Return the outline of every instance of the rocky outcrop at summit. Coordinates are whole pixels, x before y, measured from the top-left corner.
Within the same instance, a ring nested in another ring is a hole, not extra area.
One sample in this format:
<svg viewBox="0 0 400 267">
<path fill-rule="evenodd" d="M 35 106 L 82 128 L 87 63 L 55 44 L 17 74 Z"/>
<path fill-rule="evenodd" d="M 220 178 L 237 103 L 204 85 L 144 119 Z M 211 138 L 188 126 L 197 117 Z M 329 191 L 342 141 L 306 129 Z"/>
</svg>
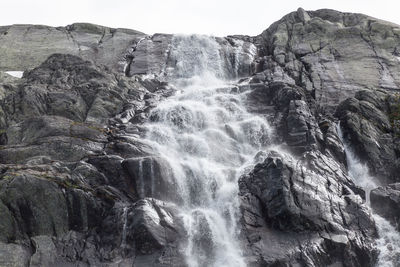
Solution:
<svg viewBox="0 0 400 267">
<path fill-rule="evenodd" d="M 290 13 L 272 25 L 257 38 L 260 49 L 259 68 L 265 78 L 276 76 L 286 81 L 290 81 L 306 89 L 314 98 L 322 110 L 333 110 L 340 101 L 353 96 L 356 91 L 365 89 L 374 90 L 380 88 L 387 90 L 398 90 L 400 81 L 400 60 L 399 53 L 400 29 L 398 25 L 386 22 L 360 14 L 346 13 L 326 9 L 307 12 L 300 8 L 297 12 Z M 281 75 L 270 75 L 271 71 L 281 73 Z"/>
<path fill-rule="evenodd" d="M 144 36 L 144 34 L 135 30 L 125 29 L 115 29 L 87 23 L 75 23 L 64 27 L 52 27 L 40 25 L 13 25 L 0 27 L 0 58 L 2 59 L 0 63 L 0 71 L 24 71 L 36 67 L 54 53 L 60 53 L 76 55 L 88 60 L 91 60 L 99 64 L 103 64 L 112 69 L 122 71 L 124 67 L 123 53 L 134 43 Z"/>
</svg>

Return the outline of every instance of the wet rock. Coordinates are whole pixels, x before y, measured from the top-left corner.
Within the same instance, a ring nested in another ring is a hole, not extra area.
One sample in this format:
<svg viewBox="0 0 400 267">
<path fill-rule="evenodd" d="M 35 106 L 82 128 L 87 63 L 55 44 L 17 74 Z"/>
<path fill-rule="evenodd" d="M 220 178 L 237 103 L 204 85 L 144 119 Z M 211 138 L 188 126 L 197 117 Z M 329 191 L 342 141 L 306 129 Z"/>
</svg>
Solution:
<svg viewBox="0 0 400 267">
<path fill-rule="evenodd" d="M 15 226 L 16 222 L 11 212 L 7 206 L 1 201 L 0 202 L 0 241 L 3 242 L 8 242 L 14 240 L 15 238 L 14 234 L 15 230 Z"/>
<path fill-rule="evenodd" d="M 106 155 L 102 156 L 93 157 L 88 160 L 88 163 L 92 165 L 105 176 L 106 180 L 105 179 L 105 184 L 113 187 L 114 188 L 123 192 L 130 197 L 134 199 L 138 198 L 138 193 L 135 187 L 135 181 L 131 180 L 128 174 L 124 169 L 122 165 L 123 160 L 124 159 L 116 155 Z"/>
<path fill-rule="evenodd" d="M 15 175 L 7 173 L 2 176 L 0 183 L 0 199 L 7 208 L 12 217 L 10 219 L 15 222 L 12 229 L 12 235 L 5 233 L 9 236 L 9 240 L 22 239 L 37 235 L 62 235 L 68 228 L 68 218 L 66 201 L 62 192 L 58 189 L 57 184 L 44 178 L 38 177 L 31 175 Z"/>
<path fill-rule="evenodd" d="M 279 82 L 275 82 L 267 84 L 250 84 L 251 90 L 248 94 L 246 101 L 250 111 L 265 115 L 272 125 L 275 125 L 279 134 L 276 136 L 289 145 L 293 153 L 300 154 L 304 152 L 329 146 L 326 142 L 334 141 L 332 138 L 326 140 L 327 131 L 324 134 L 317 120 L 322 120 L 316 114 L 314 102 L 308 95 L 304 89 L 295 85 Z M 336 131 L 330 131 L 329 135 L 336 135 Z M 327 119 L 328 124 L 332 123 L 332 119 Z"/>
<path fill-rule="evenodd" d="M 74 231 L 85 232 L 98 226 L 102 218 L 101 212 L 104 212 L 104 204 L 96 200 L 90 192 L 86 192 L 83 190 L 79 190 L 66 189 L 66 200 L 68 215 L 68 229 Z"/>
<path fill-rule="evenodd" d="M 287 141 L 288 145 L 293 147 L 298 150 L 305 151 L 314 147 L 318 146 L 317 138 L 322 139 L 322 134 L 314 118 L 311 114 L 308 106 L 306 102 L 301 100 L 292 100 L 289 105 L 289 113 L 287 117 Z"/>
<path fill-rule="evenodd" d="M 267 84 L 249 84 L 250 89 L 246 99 L 246 105 L 249 111 L 254 113 L 261 114 L 267 118 L 270 123 L 282 131 L 282 137 L 286 136 L 286 129 L 287 125 L 286 121 L 289 111 L 289 105 L 291 101 L 306 99 L 302 89 L 296 86 L 280 82 L 274 82 Z"/>
<path fill-rule="evenodd" d="M 131 205 L 123 204 L 114 208 L 112 213 L 103 221 L 101 239 L 107 250 L 117 250 L 122 249 L 124 257 L 135 257 L 134 264 L 156 264 L 156 266 L 167 266 L 172 263 L 178 266 L 182 266 L 182 255 L 176 249 L 178 242 L 185 236 L 185 231 L 176 206 L 175 205 L 149 198 L 145 198 Z M 120 226 L 115 230 L 115 225 Z"/>
<path fill-rule="evenodd" d="M 29 265 L 30 266 L 36 266 L 34 267 L 44 266 L 48 267 L 53 266 L 56 264 L 56 256 L 54 253 L 55 250 L 56 252 L 56 248 L 51 237 L 47 236 L 36 236 L 31 239 L 34 245 L 35 249 L 35 251 L 30 260 Z"/>
<path fill-rule="evenodd" d="M 258 71 L 251 78 L 251 83 L 257 83 L 261 82 L 268 83 L 284 83 L 292 85 L 296 84 L 294 79 L 288 75 L 282 67 L 276 62 L 275 62 L 271 56 L 264 56 L 264 57 L 256 59 L 256 67 Z"/>
<path fill-rule="evenodd" d="M 335 121 L 328 118 L 320 118 L 319 127 L 322 132 L 323 136 L 322 146 L 325 153 L 329 154 L 339 162 L 346 166 L 347 165 L 346 158 L 346 154 L 344 148 L 344 146 L 341 141 L 338 130 L 338 126 Z"/>
<path fill-rule="evenodd" d="M 165 68 L 168 56 L 167 52 L 173 36 L 169 34 L 154 34 L 156 35 L 146 37 L 142 39 L 131 48 L 132 52 L 128 50 L 128 54 L 127 58 L 132 60 L 127 62 L 127 68 L 126 72 L 128 76 L 132 76 L 136 74 L 160 74 Z"/>
<path fill-rule="evenodd" d="M 8 91 L 1 100 L 0 195 L 0 239 L 3 253 L 9 258 L 0 260 L 6 266 L 88 266 L 140 265 L 169 266 L 171 262 L 176 266 L 182 266 L 183 259 L 178 242 L 185 234 L 175 206 L 155 199 L 138 200 L 147 196 L 139 194 L 140 189 L 134 185 L 139 183 L 137 164 L 129 163 L 129 159 L 140 156 L 150 160 L 144 162 L 144 179 L 154 183 L 152 194 L 160 198 L 173 195 L 161 188 L 169 182 L 160 178 L 171 177 L 161 172 L 162 162 L 149 156 L 153 149 L 141 141 L 142 129 L 130 122 L 140 115 L 146 120 L 150 109 L 165 97 L 169 96 L 174 91 L 166 83 L 143 77 L 128 79 L 111 71 L 106 67 L 101 67 L 75 56 L 57 54 L 50 57 L 37 68 L 26 72 L 25 76 Z M 127 203 L 126 217 L 119 203 Z M 124 227 L 122 218 L 126 218 Z M 122 164 L 126 159 L 128 164 Z"/>
<path fill-rule="evenodd" d="M 30 249 L 23 245 L 15 244 L 11 243 L 5 244 L 7 243 L 0 242 L 0 265 L 3 266 L 17 267 L 24 266 L 29 266 L 30 255 L 31 255 Z"/>
<path fill-rule="evenodd" d="M 271 152 L 264 162 L 256 165 L 250 173 L 241 177 L 239 181 L 240 193 L 242 197 L 243 220 L 246 235 L 252 237 L 249 245 L 257 259 L 265 264 L 304 264 L 321 266 L 337 263 L 353 266 L 373 266 L 376 254 L 371 253 L 372 246 L 371 242 L 376 235 L 375 225 L 360 197 L 350 188 L 354 186 L 345 173 L 341 165 L 317 152 L 309 152 L 301 159 L 296 161 L 289 156 L 275 152 Z M 275 241 L 278 245 L 279 251 L 270 247 Z M 330 252 L 326 254 L 317 252 L 321 249 Z M 266 235 L 272 236 L 274 241 L 268 241 Z M 332 251 L 341 251 L 337 255 Z"/>
<path fill-rule="evenodd" d="M 123 161 L 122 165 L 135 185 L 135 191 L 138 192 L 140 198 L 151 197 L 162 200 L 172 201 L 170 200 L 179 201 L 177 191 L 176 183 L 173 178 L 172 169 L 166 161 L 161 158 L 147 156 L 149 157 L 135 158 L 130 158 Z"/>
<path fill-rule="evenodd" d="M 128 224 L 133 235 L 127 238 L 134 238 L 137 252 L 144 255 L 153 253 L 156 249 L 164 248 L 178 239 L 184 233 L 182 224 L 177 216 L 176 209 L 158 201 L 149 199 L 137 202 L 133 208 L 133 218 L 131 219 L 128 212 L 128 219 L 133 221 Z"/>
<path fill-rule="evenodd" d="M 86 139 L 98 142 L 103 142 L 107 141 L 103 128 L 99 125 L 94 125 L 78 123 L 63 117 L 55 116 L 41 116 L 22 121 L 22 122 L 11 126 L 7 129 L 8 143 L 9 145 L 26 144 L 32 144 L 36 143 L 40 140 L 50 137 L 59 136 L 70 136 L 76 138 Z"/>
<path fill-rule="evenodd" d="M 194 35 L 185 40 L 178 35 L 164 34 L 156 34 L 142 39 L 129 49 L 125 57 L 127 60 L 127 76 L 132 76 L 138 74 L 152 74 L 162 78 L 165 76 L 173 77 L 178 75 L 172 71 L 176 68 L 178 62 L 184 63 L 180 62 L 179 53 L 198 53 L 205 47 L 212 47 L 217 57 L 209 60 L 218 60 L 218 63 L 222 69 L 222 73 L 228 74 L 228 76 L 219 78 L 236 78 L 248 76 L 254 72 L 255 68 L 253 58 L 256 53 L 256 48 L 253 43 L 240 36 L 231 36 L 223 38 L 215 37 L 210 44 L 210 38 L 199 35 Z M 171 54 L 170 47 L 180 43 L 183 39 L 187 42 L 192 42 L 186 47 L 191 47 L 191 51 L 180 50 L 179 45 L 175 54 Z M 186 71 L 190 72 L 192 66 L 188 65 Z M 221 73 L 215 73 L 218 78 Z M 221 71 L 218 67 L 215 71 Z"/>
<path fill-rule="evenodd" d="M 391 184 L 384 187 L 380 187 L 371 191 L 370 195 L 371 205 L 375 212 L 383 217 L 387 219 L 393 224 L 397 226 L 397 229 L 400 229 L 399 223 L 400 221 L 400 186 L 399 182 L 394 184 Z"/>
<path fill-rule="evenodd" d="M 343 135 L 348 142 L 352 144 L 352 147 L 360 158 L 367 163 L 371 171 L 384 183 L 392 181 L 397 181 L 399 169 L 398 154 L 398 139 L 394 132 L 395 111 L 393 110 L 397 102 L 393 96 L 389 93 L 378 91 L 374 92 L 366 91 L 361 91 L 356 93 L 354 98 L 345 99 L 338 107 L 336 113 L 340 120 L 340 125 L 343 131 Z"/>
<path fill-rule="evenodd" d="M 8 125 L 23 119 L 43 115 L 52 115 L 61 116 L 75 121 L 82 122 L 104 123 L 109 119 L 123 112 L 127 109 L 139 109 L 143 104 L 143 97 L 146 92 L 145 88 L 140 82 L 126 79 L 125 77 L 116 74 L 104 67 L 99 67 L 88 61 L 85 61 L 78 57 L 70 55 L 56 54 L 51 56 L 43 63 L 38 67 L 28 72 L 18 88 L 4 100 L 3 109 L 8 116 Z"/>
</svg>

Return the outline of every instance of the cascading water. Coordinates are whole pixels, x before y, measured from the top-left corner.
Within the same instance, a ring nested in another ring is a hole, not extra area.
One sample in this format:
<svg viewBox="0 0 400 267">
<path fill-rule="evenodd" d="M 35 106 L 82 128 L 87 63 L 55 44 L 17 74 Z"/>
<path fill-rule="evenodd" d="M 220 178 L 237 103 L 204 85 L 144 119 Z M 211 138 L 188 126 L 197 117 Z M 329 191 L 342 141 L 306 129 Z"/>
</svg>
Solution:
<svg viewBox="0 0 400 267">
<path fill-rule="evenodd" d="M 376 242 L 379 253 L 378 261 L 376 267 L 395 267 L 400 266 L 400 247 L 393 244 L 400 244 L 400 235 L 393 225 L 390 224 L 387 220 L 376 214 L 372 213 L 374 219 L 378 230 L 379 238 Z M 337 128 L 339 136 L 344 146 L 346 154 L 349 175 L 357 185 L 363 188 L 366 192 L 367 205 L 369 205 L 369 197 L 371 190 L 376 188 L 379 186 L 374 177 L 370 175 L 368 167 L 360 161 L 345 140 L 339 123 Z"/>
<path fill-rule="evenodd" d="M 188 266 L 245 266 L 238 240 L 238 230 L 237 223 L 239 209 L 238 192 L 238 178 L 245 167 L 253 163 L 253 158 L 268 142 L 271 135 L 271 128 L 265 120 L 247 112 L 242 101 L 243 96 L 225 78 L 238 76 L 228 72 L 220 56 L 222 48 L 214 37 L 192 35 L 190 36 L 175 36 L 171 46 L 169 59 L 173 64 L 166 69 L 168 79 L 178 90 L 176 94 L 159 104 L 150 114 L 150 122 L 146 123 L 146 140 L 168 164 L 171 170 L 176 188 L 176 194 L 187 233 L 187 242 L 182 246 Z"/>
<path fill-rule="evenodd" d="M 124 249 L 126 248 L 126 241 L 127 227 L 127 223 L 128 207 L 126 206 L 123 207 L 122 218 L 123 222 L 122 233 L 122 238 L 120 247 Z"/>
</svg>

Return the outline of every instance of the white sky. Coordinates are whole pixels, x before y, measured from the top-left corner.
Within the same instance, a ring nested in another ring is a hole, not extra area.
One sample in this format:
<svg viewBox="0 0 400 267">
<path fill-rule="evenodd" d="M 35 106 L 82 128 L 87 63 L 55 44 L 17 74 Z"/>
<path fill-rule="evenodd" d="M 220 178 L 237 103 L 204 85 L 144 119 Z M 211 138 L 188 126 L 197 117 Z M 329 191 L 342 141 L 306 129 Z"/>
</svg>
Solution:
<svg viewBox="0 0 400 267">
<path fill-rule="evenodd" d="M 112 27 L 128 28 L 138 30 L 150 34 L 158 32 L 167 33 L 193 33 L 210 34 L 220 36 L 231 34 L 239 34 L 256 35 L 260 33 L 272 23 L 291 11 L 295 11 L 300 6 L 307 10 L 314 10 L 322 8 L 329 8 L 349 12 L 361 13 L 400 24 L 400 0 L 307 0 L 303 1 L 289 0 L 146 0 L 0 0 L 0 25 L 21 24 L 41 24 L 55 26 L 63 26 L 76 22 L 89 22 Z"/>
</svg>

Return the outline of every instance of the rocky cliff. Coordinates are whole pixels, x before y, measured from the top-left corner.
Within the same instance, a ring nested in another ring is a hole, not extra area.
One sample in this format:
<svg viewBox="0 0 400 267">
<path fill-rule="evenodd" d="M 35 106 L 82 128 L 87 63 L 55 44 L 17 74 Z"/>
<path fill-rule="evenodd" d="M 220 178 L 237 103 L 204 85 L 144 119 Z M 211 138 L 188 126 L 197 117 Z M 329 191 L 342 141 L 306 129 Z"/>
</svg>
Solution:
<svg viewBox="0 0 400 267">
<path fill-rule="evenodd" d="M 22 25 L 0 26 L 0 56 L 2 59 L 0 63 L 0 71 L 20 71 L 34 68 L 47 59 L 48 56 L 55 53 L 62 53 L 80 56 L 81 58 L 91 60 L 99 64 L 103 64 L 116 71 L 119 71 L 123 69 L 119 63 L 123 60 L 122 56 L 126 50 L 140 39 L 146 35 L 135 30 L 125 29 L 116 29 L 85 23 L 76 23 L 63 27 L 52 27 L 40 25 Z"/>
<path fill-rule="evenodd" d="M 0 198 L 0 266 L 355 266 L 399 266 L 398 236 L 400 128 L 400 26 L 363 15 L 326 10 L 308 11 L 299 9 L 279 20 L 258 36 L 238 36 L 218 37 L 157 34 L 150 36 L 133 30 L 117 29 L 82 23 L 56 28 L 44 26 L 18 25 L 0 27 Z M 21 79 L 9 76 L 5 71 L 25 71 Z"/>
</svg>

